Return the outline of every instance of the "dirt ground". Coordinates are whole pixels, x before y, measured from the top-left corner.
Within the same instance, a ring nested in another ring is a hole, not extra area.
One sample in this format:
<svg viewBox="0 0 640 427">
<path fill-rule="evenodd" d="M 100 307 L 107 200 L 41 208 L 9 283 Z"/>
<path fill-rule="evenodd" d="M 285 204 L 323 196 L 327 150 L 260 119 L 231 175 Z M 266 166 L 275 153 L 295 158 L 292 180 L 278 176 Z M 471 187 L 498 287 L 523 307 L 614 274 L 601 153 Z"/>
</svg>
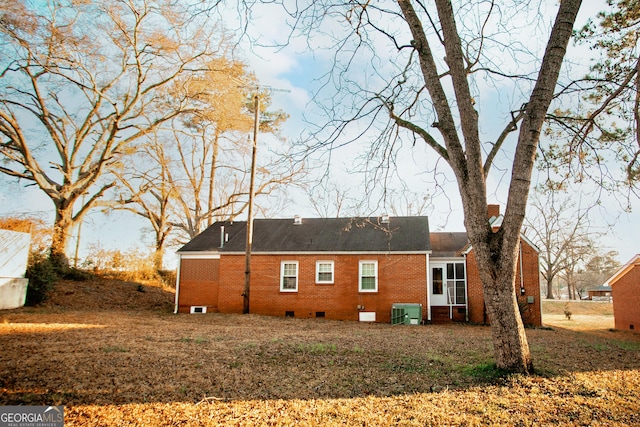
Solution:
<svg viewBox="0 0 640 427">
<path fill-rule="evenodd" d="M 542 319 L 550 327 L 526 330 L 537 374 L 533 376 L 503 376 L 493 368 L 490 328 L 483 326 L 459 325 L 402 326 L 309 319 L 276 318 L 251 315 L 172 315 L 172 290 L 121 281 L 60 282 L 50 300 L 41 307 L 0 311 L 0 405 L 65 405 L 65 425 L 143 426 L 164 425 L 520 425 L 640 425 L 640 334 L 611 330 L 613 317 L 603 310 L 582 315 L 577 307 L 570 321 L 550 307 Z"/>
</svg>

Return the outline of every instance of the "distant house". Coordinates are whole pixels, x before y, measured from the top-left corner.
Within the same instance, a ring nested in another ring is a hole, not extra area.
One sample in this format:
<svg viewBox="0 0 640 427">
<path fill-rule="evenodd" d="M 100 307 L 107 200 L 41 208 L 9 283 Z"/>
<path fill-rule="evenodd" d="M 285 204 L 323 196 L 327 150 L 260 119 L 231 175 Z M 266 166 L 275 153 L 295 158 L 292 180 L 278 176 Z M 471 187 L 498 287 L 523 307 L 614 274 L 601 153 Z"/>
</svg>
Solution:
<svg viewBox="0 0 640 427">
<path fill-rule="evenodd" d="M 474 255 L 465 233 L 430 233 L 428 217 L 383 217 L 325 218 L 255 219 L 251 260 L 250 312 L 263 315 L 323 318 L 397 323 L 448 322 L 454 321 L 488 323 Z M 179 250 L 179 267 L 176 290 L 175 311 L 183 313 L 217 312 L 224 313 L 241 313 L 243 309 L 243 292 L 245 277 L 246 222 L 216 222 Z M 538 256 L 536 248 L 523 238 L 516 285 L 525 324 L 541 325 Z"/>
<path fill-rule="evenodd" d="M 589 290 L 587 290 L 588 295 L 587 299 L 595 301 L 611 301 L 611 294 L 612 290 L 610 286 L 603 285 Z"/>
<path fill-rule="evenodd" d="M 617 271 L 605 282 L 605 286 L 610 286 L 612 294 L 615 328 L 622 330 L 633 330 L 637 332 L 640 330 L 640 254 L 636 254 L 631 260 L 624 265 Z"/>
</svg>

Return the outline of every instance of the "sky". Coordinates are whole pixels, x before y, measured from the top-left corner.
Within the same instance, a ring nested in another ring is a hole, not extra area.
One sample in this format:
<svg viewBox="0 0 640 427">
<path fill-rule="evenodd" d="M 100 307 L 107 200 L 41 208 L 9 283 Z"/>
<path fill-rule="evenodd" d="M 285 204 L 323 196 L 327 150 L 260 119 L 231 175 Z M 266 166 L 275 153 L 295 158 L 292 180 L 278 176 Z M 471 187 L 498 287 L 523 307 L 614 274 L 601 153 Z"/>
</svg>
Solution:
<svg viewBox="0 0 640 427">
<path fill-rule="evenodd" d="M 324 74 L 331 58 L 326 52 L 314 52 L 314 56 L 299 53 L 304 50 L 301 41 L 294 42 L 292 47 L 277 52 L 275 58 L 269 54 L 250 57 L 252 68 L 259 71 L 260 80 L 267 85 L 292 89 L 292 94 L 278 94 L 273 97 L 274 106 L 286 109 L 292 116 L 288 124 L 293 135 L 304 126 L 296 112 L 301 109 L 306 112 L 310 106 L 304 103 L 312 98 L 314 80 Z M 615 250 L 619 252 L 619 262 L 624 263 L 640 250 L 640 199 L 630 199 L 631 213 L 622 212 L 621 204 L 626 204 L 613 194 L 599 195 L 600 205 L 594 210 L 592 221 L 595 230 L 605 235 L 598 243 L 605 250 Z M 464 231 L 463 217 L 461 205 L 455 184 L 451 182 L 446 186 L 446 194 L 440 193 L 433 201 L 429 210 L 430 226 L 434 231 Z M 432 179 L 424 176 L 423 163 L 425 159 L 434 157 L 433 150 L 408 147 L 400 168 L 409 172 L 406 178 L 417 192 L 433 193 Z M 483 105 L 481 129 L 489 135 L 496 126 L 501 130 L 504 125 L 504 117 L 493 115 L 491 109 L 494 105 L 504 102 L 514 94 L 508 91 L 493 91 Z M 488 194 L 489 202 L 500 204 L 503 211 L 506 204 L 505 182 L 510 177 L 494 173 L 490 178 Z M 574 72 L 580 66 L 586 67 L 585 60 L 594 56 L 586 47 L 576 46 L 571 42 L 568 55 Z M 590 17 L 594 18 L 598 12 L 606 8 L 603 1 L 584 2 L 577 21 L 582 26 Z M 270 16 L 271 25 L 264 25 L 266 35 L 282 41 L 283 33 L 276 29 L 285 27 L 275 24 Z M 587 186 L 583 190 L 585 203 L 597 203 L 595 189 Z M 299 205 L 290 207 L 291 214 L 314 215 L 314 211 Z M 545 38 L 530 38 L 524 33 L 528 46 L 535 44 L 538 49 L 544 49 Z M 547 16 L 552 16 L 556 7 L 556 2 L 541 2 L 541 6 L 548 8 Z M 334 173 L 343 177 L 344 170 L 336 167 Z M 537 17 L 534 11 L 524 19 L 531 19 Z"/>
<path fill-rule="evenodd" d="M 296 139 L 308 129 L 308 120 L 320 123 L 323 117 L 314 115 L 312 100 L 318 86 L 317 80 L 331 67 L 331 51 L 318 49 L 312 53 L 307 50 L 306 40 L 294 39 L 283 49 L 249 47 L 241 43 L 239 57 L 248 63 L 262 85 L 287 90 L 291 92 L 274 92 L 272 96 L 273 108 L 285 110 L 291 116 L 284 126 L 283 133 L 288 139 Z M 439 190 L 434 185 L 434 172 L 424 172 L 436 167 L 434 152 L 423 146 L 403 147 L 398 162 L 399 173 L 410 191 L 430 198 L 425 214 L 429 215 L 432 231 L 464 231 L 462 210 L 456 186 L 443 162 L 438 163 L 439 179 L 449 177 Z M 83 223 L 79 249 L 81 258 L 93 247 L 126 250 L 137 247 L 143 250 L 152 242 L 152 236 L 145 221 L 127 213 L 121 212 L 106 216 L 99 213 L 89 214 Z M 614 225 L 598 243 L 606 250 L 618 250 L 620 263 L 624 263 L 640 250 L 638 243 L 640 236 L 640 200 L 632 199 L 630 214 L 620 214 Z M 53 218 L 52 203 L 38 189 L 2 181 L 3 188 L 0 192 L 0 215 L 34 212 Z M 486 121 L 481 122 L 481 128 L 488 138 L 504 126 L 504 117 L 492 112 L 493 107 L 515 96 L 512 88 L 494 90 L 479 80 L 477 89 L 484 97 L 478 100 L 481 115 Z M 363 190 L 362 177 L 353 173 L 353 158 L 363 148 L 353 145 L 335 152 L 332 157 L 330 178 L 342 187 L 349 186 L 356 193 Z M 251 29 L 265 43 L 284 40 L 288 33 L 284 15 L 275 14 L 271 8 L 255 15 L 256 21 Z M 308 195 L 292 188 L 291 197 L 297 201 L 288 205 L 278 216 L 283 217 L 298 215 L 309 217 L 318 215 L 311 205 Z M 500 204 L 503 210 L 506 203 L 506 183 L 508 175 L 496 174 L 491 176 L 488 187 L 489 203 Z M 621 212 L 617 202 L 611 195 L 604 195 L 601 213 L 591 218 L 596 227 L 602 228 Z M 585 2 L 579 20 L 583 23 L 587 16 L 594 16 L 602 7 L 601 2 Z M 578 62 L 585 58 L 585 52 L 570 46 L 570 57 Z M 389 206 L 374 204 L 366 214 L 382 214 Z M 329 44 L 329 39 L 317 38 L 310 41 L 317 48 Z M 170 254 L 167 258 L 167 268 L 175 268 L 176 258 Z M 73 257 L 76 241 L 75 234 L 68 254 Z M 364 85 L 376 79 L 362 75 Z M 326 33 L 332 34 L 340 28 L 324 28 Z M 264 144 L 269 144 L 268 136 L 264 136 Z M 228 26 L 233 26 L 231 15 Z M 555 7 L 556 2 L 546 2 Z M 586 194 L 594 194 L 588 188 Z M 532 49 L 541 48 L 531 45 Z"/>
</svg>

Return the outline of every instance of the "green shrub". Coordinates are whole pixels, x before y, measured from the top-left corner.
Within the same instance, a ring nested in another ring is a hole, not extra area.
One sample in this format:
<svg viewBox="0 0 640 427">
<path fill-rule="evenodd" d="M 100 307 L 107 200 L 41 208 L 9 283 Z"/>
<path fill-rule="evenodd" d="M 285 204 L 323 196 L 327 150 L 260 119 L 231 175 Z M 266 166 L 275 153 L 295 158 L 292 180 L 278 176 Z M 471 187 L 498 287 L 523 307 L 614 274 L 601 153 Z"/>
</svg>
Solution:
<svg viewBox="0 0 640 427">
<path fill-rule="evenodd" d="M 29 264 L 25 275 L 29 280 L 25 305 L 32 306 L 44 302 L 48 297 L 48 293 L 53 287 L 54 282 L 58 280 L 59 276 L 53 263 L 45 256 L 34 256 Z"/>
</svg>

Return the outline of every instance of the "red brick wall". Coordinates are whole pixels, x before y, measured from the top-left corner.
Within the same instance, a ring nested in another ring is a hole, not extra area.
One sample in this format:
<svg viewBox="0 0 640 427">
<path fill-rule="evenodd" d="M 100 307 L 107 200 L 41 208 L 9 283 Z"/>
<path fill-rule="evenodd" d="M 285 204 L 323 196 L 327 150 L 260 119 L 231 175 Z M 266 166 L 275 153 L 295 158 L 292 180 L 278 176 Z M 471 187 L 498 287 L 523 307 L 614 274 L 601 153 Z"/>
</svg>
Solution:
<svg viewBox="0 0 640 427">
<path fill-rule="evenodd" d="M 519 304 L 522 308 L 523 318 L 523 322 L 528 325 L 537 326 L 542 326 L 541 313 L 539 267 L 539 261 L 537 252 L 526 242 L 522 240 L 522 261 L 523 277 L 520 272 L 520 262 L 518 262 L 515 287 L 518 298 Z M 476 323 L 488 323 L 489 319 L 486 316 L 484 308 L 484 298 L 475 255 L 473 250 L 467 255 L 467 276 L 469 308 L 469 321 Z M 521 276 L 523 279 L 525 293 L 521 295 L 520 289 L 521 281 Z M 534 303 L 528 303 L 528 299 L 531 295 L 534 299 Z"/>
<path fill-rule="evenodd" d="M 377 322 L 390 322 L 391 304 L 396 303 L 423 303 L 423 320 L 427 317 L 426 255 L 305 255 L 301 256 L 261 255 L 253 254 L 250 299 L 250 312 L 256 314 L 284 316 L 286 311 L 293 311 L 296 317 L 315 317 L 317 312 L 324 312 L 326 318 L 341 320 L 358 320 L 358 306 L 365 306 L 363 311 L 376 312 Z M 191 305 L 206 305 L 209 311 L 217 311 L 225 313 L 241 313 L 243 308 L 243 293 L 245 277 L 245 255 L 224 255 L 218 260 L 183 259 L 180 270 L 179 312 L 188 312 Z M 526 324 L 541 326 L 538 262 L 537 253 L 523 241 L 523 260 L 525 284 L 525 295 L 519 295 L 520 285 L 519 266 L 516 278 L 516 289 L 525 309 L 524 320 Z M 481 284 L 473 251 L 467 257 L 467 274 L 469 309 L 469 321 L 476 323 L 485 323 L 484 304 Z M 378 293 L 358 292 L 359 260 L 378 260 Z M 280 292 L 280 261 L 298 261 L 298 292 Z M 334 283 L 329 285 L 315 283 L 316 261 L 334 261 Z M 534 304 L 526 303 L 527 296 L 534 296 Z"/>
<path fill-rule="evenodd" d="M 261 255 L 252 258 L 252 278 L 250 305 L 252 313 L 271 315 L 284 316 L 286 311 L 293 311 L 296 317 L 315 317 L 317 312 L 325 312 L 325 318 L 343 320 L 358 320 L 358 306 L 364 306 L 365 312 L 376 312 L 376 322 L 389 322 L 392 303 L 423 303 L 423 317 L 426 317 L 426 259 L 426 255 L 345 255 L 271 256 Z M 378 293 L 358 292 L 359 270 L 360 260 L 378 261 Z M 280 292 L 280 269 L 281 261 L 298 261 L 298 291 L 294 293 L 288 292 Z M 316 261 L 334 261 L 334 284 L 315 284 Z"/>
<path fill-rule="evenodd" d="M 191 306 L 207 306 L 208 311 L 218 311 L 218 282 L 220 259 L 182 259 L 180 267 L 178 306 L 178 311 L 188 313 Z"/>
<path fill-rule="evenodd" d="M 537 326 L 542 326 L 541 309 L 540 282 L 539 255 L 527 242 L 522 241 L 522 274 L 525 292 L 522 296 L 520 293 L 520 280 L 521 276 L 520 267 L 520 263 L 518 263 L 518 270 L 516 274 L 516 288 L 520 307 L 524 307 L 523 314 L 523 322 L 528 325 Z M 533 303 L 528 303 L 528 297 L 533 297 Z"/>
<path fill-rule="evenodd" d="M 219 311 L 223 313 L 242 313 L 243 309 L 243 296 L 245 280 L 245 255 L 222 255 L 220 264 L 221 272 L 219 281 L 220 285 L 218 296 L 218 303 Z M 252 255 L 252 265 L 257 257 Z M 252 272 L 252 279 L 254 275 Z"/>
<path fill-rule="evenodd" d="M 613 305 L 615 328 L 622 330 L 630 330 L 633 324 L 633 332 L 640 332 L 640 265 L 636 265 L 617 281 L 612 284 L 612 289 Z"/>
<path fill-rule="evenodd" d="M 284 316 L 286 311 L 293 311 L 295 317 L 316 317 L 316 312 L 324 312 L 326 318 L 341 320 L 359 320 L 358 306 L 364 306 L 366 312 L 376 312 L 376 322 L 389 322 L 392 303 L 423 303 L 423 318 L 426 318 L 427 287 L 426 282 L 426 255 L 259 255 L 253 254 L 251 268 L 250 312 L 255 314 Z M 218 311 L 229 313 L 241 313 L 244 283 L 245 255 L 223 255 L 220 261 L 220 284 L 218 292 Z M 358 292 L 359 260 L 369 260 L 378 261 L 378 293 Z M 298 261 L 298 292 L 280 292 L 280 270 L 282 261 Z M 315 284 L 316 261 L 334 261 L 334 284 Z M 190 268 L 183 262 L 181 269 Z M 184 289 L 181 281 L 181 296 Z M 188 287 L 193 286 L 193 282 L 189 282 Z"/>
<path fill-rule="evenodd" d="M 486 323 L 484 304 L 484 300 L 481 282 L 477 266 L 477 261 L 475 257 L 475 252 L 471 251 L 467 256 L 467 263 L 466 267 L 467 277 L 467 291 L 469 315 L 469 321 L 473 323 Z"/>
</svg>

